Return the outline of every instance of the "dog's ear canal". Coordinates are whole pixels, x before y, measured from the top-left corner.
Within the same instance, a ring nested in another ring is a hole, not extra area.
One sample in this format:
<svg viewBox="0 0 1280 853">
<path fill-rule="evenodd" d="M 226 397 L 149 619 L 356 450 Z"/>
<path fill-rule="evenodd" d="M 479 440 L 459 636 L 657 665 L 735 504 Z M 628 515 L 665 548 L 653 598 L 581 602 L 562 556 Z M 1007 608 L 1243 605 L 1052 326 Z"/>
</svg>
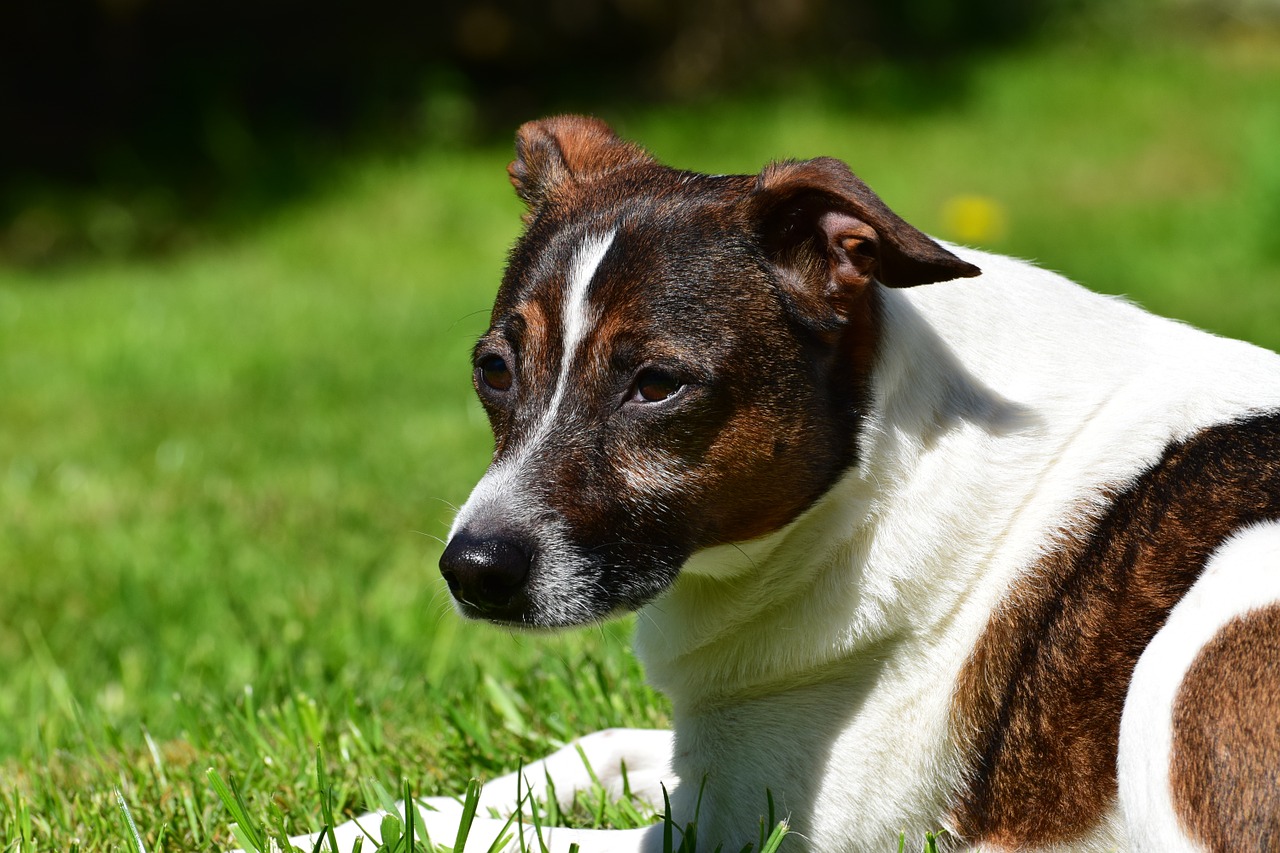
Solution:
<svg viewBox="0 0 1280 853">
<path fill-rule="evenodd" d="M 804 302 L 818 297 L 841 313 L 860 300 L 857 293 L 874 280 L 890 287 L 905 287 L 980 275 L 981 269 L 957 257 L 891 211 L 844 163 L 827 157 L 801 162 L 787 162 L 770 165 L 760 174 L 749 202 L 762 247 L 787 287 L 804 292 L 796 295 Z"/>
<path fill-rule="evenodd" d="M 604 122 L 594 117 L 563 115 L 526 123 L 517 130 L 516 157 L 508 166 L 508 174 L 518 196 L 527 204 L 529 217 L 533 217 L 556 192 L 629 167 L 653 162 L 652 157 L 640 146 L 622 139 Z"/>
</svg>

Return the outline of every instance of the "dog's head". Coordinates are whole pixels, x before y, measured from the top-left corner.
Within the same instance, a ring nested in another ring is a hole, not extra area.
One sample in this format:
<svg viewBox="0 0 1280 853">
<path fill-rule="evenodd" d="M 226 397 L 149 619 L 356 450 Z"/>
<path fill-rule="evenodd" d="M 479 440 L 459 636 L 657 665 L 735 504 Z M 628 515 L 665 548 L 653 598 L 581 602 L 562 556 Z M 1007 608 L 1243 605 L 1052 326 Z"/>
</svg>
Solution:
<svg viewBox="0 0 1280 853">
<path fill-rule="evenodd" d="M 474 349 L 474 382 L 497 442 L 490 467 L 458 515 L 440 567 L 463 614 L 497 622 L 546 627 L 587 623 L 643 604 L 671 585 L 687 559 L 702 548 L 753 539 L 785 526 L 828 489 L 855 460 L 857 428 L 868 399 L 868 377 L 877 347 L 877 289 L 941 281 L 979 273 L 895 215 L 842 163 L 829 159 L 774 164 L 758 175 L 711 176 L 668 168 L 594 118 L 560 117 L 522 126 L 509 178 L 528 207 L 525 232 L 511 254 L 487 332 Z"/>
</svg>

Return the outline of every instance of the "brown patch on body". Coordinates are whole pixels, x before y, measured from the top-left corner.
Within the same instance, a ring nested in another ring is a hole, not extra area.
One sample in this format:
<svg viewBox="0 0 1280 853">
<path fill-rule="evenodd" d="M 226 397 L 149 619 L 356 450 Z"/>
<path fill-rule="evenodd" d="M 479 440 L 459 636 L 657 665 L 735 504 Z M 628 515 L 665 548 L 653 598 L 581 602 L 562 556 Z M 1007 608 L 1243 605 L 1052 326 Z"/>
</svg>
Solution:
<svg viewBox="0 0 1280 853">
<path fill-rule="evenodd" d="M 1234 531 L 1252 522 L 1280 518 L 1280 415 L 1272 414 L 1212 427 L 1169 447 L 1160 461 L 1117 493 L 1109 509 L 1081 531 L 1069 531 L 1065 542 L 1014 587 L 992 617 L 958 680 L 952 706 L 953 732 L 971 764 L 969 781 L 954 799 L 953 824 L 967 841 L 1014 849 L 1075 840 L 1098 825 L 1117 797 L 1116 762 L 1120 715 L 1135 663 L 1174 605 L 1198 577 L 1209 555 Z"/>
<path fill-rule="evenodd" d="M 1273 605 L 1236 617 L 1202 648 L 1186 675 L 1175 700 L 1170 778 L 1174 807 L 1189 834 L 1213 853 L 1280 849 L 1280 605 Z"/>
</svg>

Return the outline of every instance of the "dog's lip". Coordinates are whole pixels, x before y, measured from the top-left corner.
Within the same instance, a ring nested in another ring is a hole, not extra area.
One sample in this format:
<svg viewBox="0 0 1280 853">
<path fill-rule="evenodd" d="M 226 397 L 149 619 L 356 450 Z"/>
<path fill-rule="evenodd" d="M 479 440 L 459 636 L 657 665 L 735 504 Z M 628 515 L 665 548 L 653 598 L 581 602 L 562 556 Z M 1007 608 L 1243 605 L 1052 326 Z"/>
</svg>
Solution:
<svg viewBox="0 0 1280 853">
<path fill-rule="evenodd" d="M 454 596 L 455 603 L 464 616 L 471 619 L 487 621 L 495 625 L 525 626 L 530 624 L 527 620 L 529 609 L 529 602 L 522 589 L 517 591 L 502 603 L 490 605 L 480 605 L 459 596 Z"/>
<path fill-rule="evenodd" d="M 615 604 L 607 610 L 581 619 L 539 621 L 527 601 L 520 608 L 510 609 L 511 602 L 500 608 L 487 610 L 463 599 L 455 599 L 458 608 L 466 618 L 486 622 L 497 627 L 552 631 L 584 627 L 598 624 L 634 613 L 649 602 L 651 598 L 637 604 Z M 519 594 L 513 598 L 523 598 L 523 594 Z"/>
</svg>

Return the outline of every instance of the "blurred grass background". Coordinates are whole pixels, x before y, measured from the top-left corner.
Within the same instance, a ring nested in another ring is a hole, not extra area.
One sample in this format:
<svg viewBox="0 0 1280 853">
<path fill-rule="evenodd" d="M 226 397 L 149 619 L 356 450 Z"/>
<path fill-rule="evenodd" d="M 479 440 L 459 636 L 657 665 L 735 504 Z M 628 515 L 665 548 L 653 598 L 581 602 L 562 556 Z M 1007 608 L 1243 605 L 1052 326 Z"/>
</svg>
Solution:
<svg viewBox="0 0 1280 853">
<path fill-rule="evenodd" d="M 971 42 L 950 7 L 910 4 L 919 39 L 878 19 L 834 54 L 808 63 L 822 20 L 762 52 L 764 64 L 711 47 L 734 35 L 703 14 L 650 32 L 634 66 L 608 66 L 605 47 L 554 63 L 465 46 L 469 19 L 514 36 L 502 6 L 463 4 L 438 29 L 462 45 L 390 64 L 413 77 L 409 112 L 381 70 L 335 66 L 323 80 L 349 80 L 351 110 L 328 122 L 290 104 L 289 85 L 254 108 L 239 77 L 190 89 L 193 102 L 172 113 L 154 92 L 115 122 L 64 126 L 86 134 L 24 159 L 62 125 L 32 108 L 5 131 L 0 306 L 0 849 L 127 849 L 112 790 L 123 790 L 150 850 L 209 849 L 230 840 L 205 768 L 237 777 L 262 815 L 277 807 L 297 830 L 320 825 L 312 781 L 315 745 L 324 745 L 344 808 L 361 809 L 404 778 L 424 793 L 461 790 L 468 775 L 491 775 L 574 734 L 608 725 L 662 725 L 665 712 L 625 650 L 627 623 L 556 637 L 514 635 L 456 621 L 434 566 L 450 517 L 484 467 L 490 438 L 469 386 L 467 351 L 481 329 L 521 212 L 504 175 L 514 122 L 565 105 L 597 112 L 671 164 L 710 172 L 755 171 L 773 157 L 843 157 L 901 214 L 934 235 L 1024 257 L 1206 328 L 1280 349 L 1280 22 L 1274 4 L 1154 4 L 1036 8 L 1040 18 Z M 144 41 L 159 5 L 119 2 L 90 8 L 156 52 L 181 50 Z M 719 56 L 696 73 L 676 67 L 704 49 Z M 346 57 L 372 63 L 376 28 Z M 232 17 L 252 55 L 254 20 Z M 598 14 L 622 28 L 627 3 Z M 577 35 L 541 47 L 569 51 Z"/>
</svg>

